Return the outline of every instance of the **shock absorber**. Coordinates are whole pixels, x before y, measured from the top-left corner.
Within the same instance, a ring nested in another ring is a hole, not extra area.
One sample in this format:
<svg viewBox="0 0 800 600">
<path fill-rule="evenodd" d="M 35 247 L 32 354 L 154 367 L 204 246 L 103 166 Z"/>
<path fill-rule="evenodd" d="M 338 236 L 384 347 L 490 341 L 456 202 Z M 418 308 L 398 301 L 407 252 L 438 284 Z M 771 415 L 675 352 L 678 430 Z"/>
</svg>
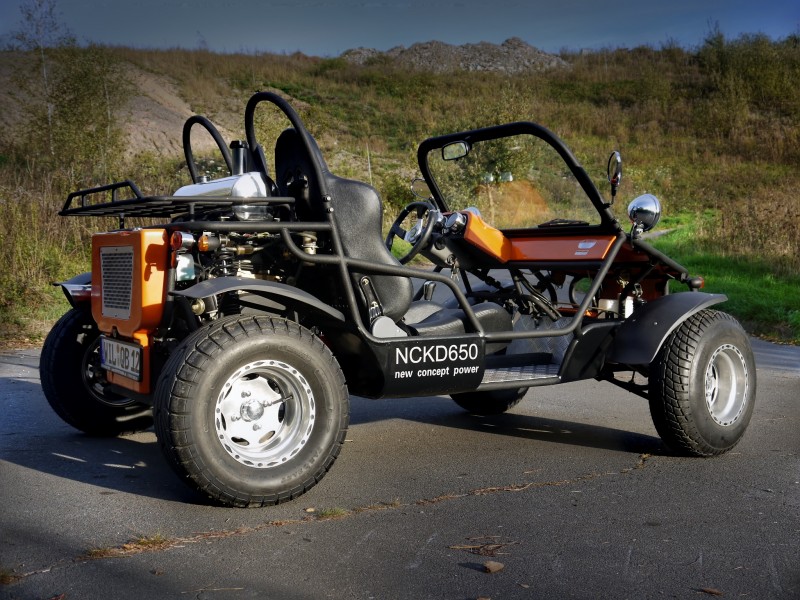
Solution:
<svg viewBox="0 0 800 600">
<path fill-rule="evenodd" d="M 237 268 L 235 262 L 235 249 L 224 247 L 219 250 L 214 271 L 216 275 L 220 277 L 227 276 L 235 276 L 237 273 Z"/>
</svg>

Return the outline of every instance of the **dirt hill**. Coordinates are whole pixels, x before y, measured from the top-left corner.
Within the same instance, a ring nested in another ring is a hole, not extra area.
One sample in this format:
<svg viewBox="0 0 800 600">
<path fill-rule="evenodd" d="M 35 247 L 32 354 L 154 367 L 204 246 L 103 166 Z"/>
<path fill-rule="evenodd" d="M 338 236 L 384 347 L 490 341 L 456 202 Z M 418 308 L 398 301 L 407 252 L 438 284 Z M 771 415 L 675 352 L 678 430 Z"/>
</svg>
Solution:
<svg viewBox="0 0 800 600">
<path fill-rule="evenodd" d="M 186 99 L 181 96 L 177 83 L 167 75 L 144 70 L 130 63 L 125 64 L 126 75 L 133 87 L 134 92 L 120 116 L 127 145 L 126 154 L 135 155 L 141 152 L 154 152 L 158 154 L 182 155 L 181 131 L 185 120 L 194 113 Z M 0 52 L 0 140 L 7 140 L 19 133 L 17 129 L 25 115 L 23 109 L 25 98 L 20 95 L 14 80 L 15 74 L 25 62 L 33 63 L 29 57 L 13 52 Z M 193 140 L 194 147 L 201 150 L 214 148 L 214 143 L 209 136 L 197 135 Z M 225 139 L 233 139 L 242 133 L 234 135 L 214 119 Z M 220 119 L 226 124 L 230 119 Z M 240 114 L 236 119 L 241 120 Z"/>
<path fill-rule="evenodd" d="M 348 62 L 361 65 L 377 60 L 390 60 L 407 69 L 426 70 L 439 73 L 453 71 L 491 71 L 512 74 L 570 67 L 567 62 L 558 57 L 541 51 L 518 38 L 511 38 L 499 45 L 485 42 L 457 46 L 435 41 L 414 44 L 408 48 L 397 47 L 385 52 L 363 48 L 349 50 L 341 55 Z M 135 92 L 130 99 L 122 117 L 127 141 L 127 155 L 134 155 L 144 151 L 162 154 L 178 155 L 182 153 L 181 132 L 184 121 L 194 113 L 187 98 L 183 98 L 176 82 L 165 74 L 143 69 L 129 63 L 126 68 L 129 81 L 133 84 Z M 0 57 L 0 139 L 11 137 L 22 113 L 20 98 L 15 94 L 12 76 L 18 69 L 18 61 L 31 59 L 17 53 L 1 52 Z M 215 114 L 213 119 L 226 140 L 241 137 L 240 127 L 241 113 L 227 115 Z M 202 151 L 214 147 L 211 138 L 204 135 L 193 136 L 195 149 Z M 235 127 L 235 132 L 225 128 L 225 124 Z"/>
<path fill-rule="evenodd" d="M 144 151 L 150 151 L 162 154 L 179 155 L 183 154 L 182 139 L 182 129 L 185 122 L 194 113 L 186 99 L 181 97 L 177 84 L 167 76 L 142 70 L 130 65 L 129 75 L 138 93 L 132 97 L 127 108 L 128 112 L 125 129 L 129 155 Z M 195 150 L 209 150 L 215 147 L 213 140 L 208 135 L 196 135 L 193 130 L 192 144 Z M 220 119 L 214 119 L 216 126 L 226 140 L 241 137 L 241 132 L 235 135 L 220 124 Z"/>
</svg>

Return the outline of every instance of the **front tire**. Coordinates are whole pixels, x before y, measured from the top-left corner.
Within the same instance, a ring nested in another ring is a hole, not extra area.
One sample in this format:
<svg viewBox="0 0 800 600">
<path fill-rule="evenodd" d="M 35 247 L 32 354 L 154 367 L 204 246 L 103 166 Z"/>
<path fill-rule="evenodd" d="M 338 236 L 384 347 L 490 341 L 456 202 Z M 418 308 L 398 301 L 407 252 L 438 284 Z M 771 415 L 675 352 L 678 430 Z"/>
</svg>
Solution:
<svg viewBox="0 0 800 600">
<path fill-rule="evenodd" d="M 667 339 L 650 366 L 649 397 L 650 410 L 656 429 L 664 442 L 675 452 L 697 456 L 711 456 L 721 454 L 731 449 L 739 442 L 749 423 L 755 405 L 756 374 L 754 358 L 748 337 L 738 322 L 726 313 L 710 310 L 703 310 L 685 320 Z"/>
<path fill-rule="evenodd" d="M 73 308 L 60 318 L 48 335 L 44 343 L 40 359 L 40 378 L 44 394 L 51 407 L 66 423 L 90 435 L 111 437 L 144 430 L 153 425 L 152 411 L 149 407 L 109 391 L 100 365 L 99 348 L 99 331 L 89 312 Z"/>
<path fill-rule="evenodd" d="M 317 336 L 294 322 L 266 317 L 231 316 L 189 335 L 172 354 L 158 381 L 154 401 L 157 437 L 170 464 L 183 479 L 197 490 L 226 505 L 244 507 L 272 505 L 298 497 L 318 482 L 330 468 L 341 450 L 349 420 L 349 398 L 343 375 L 337 361 Z"/>
</svg>

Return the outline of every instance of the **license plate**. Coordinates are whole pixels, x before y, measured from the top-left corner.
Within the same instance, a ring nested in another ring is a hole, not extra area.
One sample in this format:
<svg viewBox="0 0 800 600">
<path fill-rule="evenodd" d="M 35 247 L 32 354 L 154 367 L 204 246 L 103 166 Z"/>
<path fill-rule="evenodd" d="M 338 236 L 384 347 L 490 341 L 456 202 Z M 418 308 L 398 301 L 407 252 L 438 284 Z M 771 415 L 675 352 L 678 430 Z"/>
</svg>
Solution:
<svg viewBox="0 0 800 600">
<path fill-rule="evenodd" d="M 102 337 L 100 347 L 101 367 L 107 370 L 124 376 L 137 381 L 141 381 L 142 377 L 142 347 L 136 344 L 124 342 L 114 339 Z"/>
</svg>

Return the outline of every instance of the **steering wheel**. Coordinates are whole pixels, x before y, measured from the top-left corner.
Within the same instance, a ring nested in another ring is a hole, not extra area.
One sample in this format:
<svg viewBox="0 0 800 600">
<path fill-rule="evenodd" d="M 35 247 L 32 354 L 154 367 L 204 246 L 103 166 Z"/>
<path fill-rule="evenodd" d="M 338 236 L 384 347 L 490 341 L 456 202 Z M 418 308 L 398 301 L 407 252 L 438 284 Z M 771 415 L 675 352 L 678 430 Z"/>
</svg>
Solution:
<svg viewBox="0 0 800 600">
<path fill-rule="evenodd" d="M 194 124 L 200 124 L 212 137 L 221 153 L 229 173 L 233 173 L 231 154 L 223 138 L 215 126 L 205 116 L 197 115 L 188 118 L 184 124 L 182 134 L 182 140 L 184 149 L 184 153 L 187 164 L 193 183 L 197 183 L 200 179 L 197 169 L 191 144 L 191 130 Z"/>
<path fill-rule="evenodd" d="M 407 205 L 399 214 L 391 226 L 385 241 L 386 248 L 391 251 L 394 239 L 398 237 L 411 244 L 412 248 L 403 256 L 398 258 L 401 264 L 406 264 L 423 249 L 428 245 L 436 220 L 431 213 L 437 210 L 432 203 L 424 201 L 416 201 Z M 417 223 L 407 231 L 401 226 L 403 222 L 412 212 L 416 211 Z M 422 224 L 427 216 L 427 223 Z"/>
</svg>

